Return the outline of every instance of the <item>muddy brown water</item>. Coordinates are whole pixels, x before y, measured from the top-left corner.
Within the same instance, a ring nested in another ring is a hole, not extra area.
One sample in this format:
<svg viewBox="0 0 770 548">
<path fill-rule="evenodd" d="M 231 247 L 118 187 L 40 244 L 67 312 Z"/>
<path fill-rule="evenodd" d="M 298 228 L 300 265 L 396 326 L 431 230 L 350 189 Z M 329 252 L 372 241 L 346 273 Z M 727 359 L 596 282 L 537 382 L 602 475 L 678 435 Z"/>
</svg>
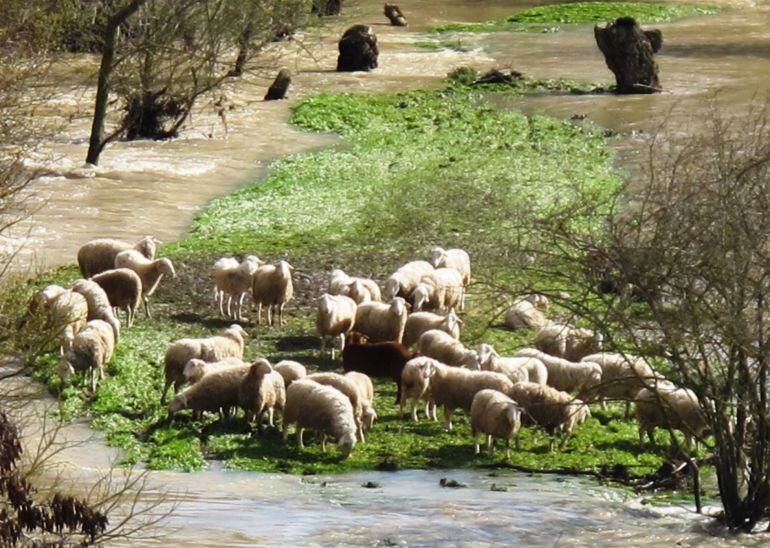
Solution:
<svg viewBox="0 0 770 548">
<path fill-rule="evenodd" d="M 635 496 L 585 480 L 504 473 L 494 479 L 479 471 L 409 471 L 394 473 L 365 472 L 313 478 L 225 471 L 213 462 L 210 470 L 196 474 L 152 473 L 148 499 L 181 492 L 181 502 L 162 530 L 167 536 L 163 543 L 203 545 L 326 545 L 330 544 L 415 545 L 562 544 L 581 545 L 739 545 L 768 542 L 766 538 L 727 538 L 711 528 L 708 521 L 679 506 L 651 507 Z M 84 166 L 92 90 L 63 90 L 46 111 L 49 117 L 73 118 L 55 138 L 43 144 L 33 164 L 49 170 L 30 190 L 40 209 L 0 244 L 0 253 L 18 251 L 16 270 L 72 263 L 78 246 L 95 237 L 112 236 L 130 240 L 152 233 L 164 241 L 180 238 L 205 204 L 258 176 L 271 160 L 283 155 L 338 144 L 337 137 L 302 133 L 286 125 L 290 102 L 261 102 L 271 73 L 229 84 L 228 97 L 233 109 L 227 112 L 227 132 L 218 117 L 203 109 L 195 113 L 180 139 L 168 142 L 115 143 L 106 150 L 99 168 Z M 590 25 L 554 34 L 496 34 L 459 37 L 471 52 L 429 51 L 414 46 L 432 24 L 448 21 L 481 21 L 507 15 L 534 2 L 435 0 L 400 2 L 411 25 L 407 30 L 386 26 L 380 1 L 346 2 L 342 18 L 332 21 L 323 38 L 311 31 L 299 37 L 314 57 L 284 49 L 279 64 L 298 72 L 289 94 L 292 100 L 324 90 L 381 91 L 436 87 L 447 70 L 460 65 L 512 67 L 537 78 L 563 77 L 607 83 L 613 80 L 594 44 Z M 577 113 L 622 133 L 649 132 L 670 116 L 690 120 L 703 111 L 703 100 L 718 90 L 722 104 L 730 112 L 741 112 L 753 96 L 770 91 L 770 4 L 761 1 L 733 0 L 727 13 L 661 25 L 665 42 L 659 58 L 664 94 L 645 96 L 546 96 L 505 101 L 500 105 L 567 117 Z M 380 40 L 380 69 L 370 73 L 337 74 L 332 71 L 336 57 L 335 38 L 346 25 L 359 22 L 372 24 Z M 115 455 L 83 424 L 69 426 L 65 436 L 86 441 L 58 457 L 75 483 L 87 481 L 105 469 Z M 439 477 L 451 476 L 469 485 L 464 489 L 451 490 L 438 487 Z M 381 489 L 362 489 L 361 482 L 379 481 Z M 492 482 L 509 487 L 507 492 L 489 491 Z"/>
</svg>

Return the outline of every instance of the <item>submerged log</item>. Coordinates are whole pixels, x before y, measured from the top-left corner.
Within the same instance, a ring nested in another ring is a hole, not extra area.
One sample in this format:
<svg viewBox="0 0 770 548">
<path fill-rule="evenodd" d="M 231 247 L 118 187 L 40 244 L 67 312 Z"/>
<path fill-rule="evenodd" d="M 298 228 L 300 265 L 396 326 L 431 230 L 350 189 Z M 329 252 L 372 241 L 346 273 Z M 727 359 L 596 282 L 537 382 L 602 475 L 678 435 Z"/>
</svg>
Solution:
<svg viewBox="0 0 770 548">
<path fill-rule="evenodd" d="M 396 26 L 407 26 L 407 21 L 403 13 L 397 5 L 393 4 L 385 3 L 384 6 L 384 13 L 386 17 L 390 20 L 391 25 Z"/>
<path fill-rule="evenodd" d="M 264 98 L 265 101 L 278 100 L 284 99 L 291 82 L 290 70 L 284 68 L 280 70 L 278 74 L 268 90 Z"/>
<path fill-rule="evenodd" d="M 521 72 L 513 70 L 507 73 L 497 69 L 491 69 L 483 75 L 476 79 L 471 85 L 488 84 L 511 84 L 516 80 L 523 78 L 523 74 Z"/>
<path fill-rule="evenodd" d="M 596 42 L 604 56 L 608 67 L 615 75 L 618 94 L 639 93 L 652 93 L 661 91 L 658 75 L 658 66 L 654 58 L 654 53 L 662 43 L 662 34 L 658 31 L 650 31 L 644 32 L 633 18 L 626 17 L 618 19 L 613 23 L 604 27 L 595 26 L 594 31 Z"/>
<path fill-rule="evenodd" d="M 365 25 L 354 25 L 346 30 L 338 44 L 339 52 L 336 71 L 368 71 L 378 66 L 378 54 L 377 39 L 370 26 Z"/>
</svg>

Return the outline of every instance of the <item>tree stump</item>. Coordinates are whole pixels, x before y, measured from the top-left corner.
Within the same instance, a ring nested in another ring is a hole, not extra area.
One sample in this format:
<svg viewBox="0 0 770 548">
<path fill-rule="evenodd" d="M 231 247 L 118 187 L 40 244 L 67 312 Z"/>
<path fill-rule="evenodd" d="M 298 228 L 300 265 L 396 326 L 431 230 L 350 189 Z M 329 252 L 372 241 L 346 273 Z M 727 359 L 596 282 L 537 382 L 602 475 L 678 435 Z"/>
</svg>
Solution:
<svg viewBox="0 0 770 548">
<path fill-rule="evenodd" d="M 363 25 L 354 25 L 345 31 L 338 44 L 339 52 L 336 71 L 367 71 L 377 67 L 378 52 L 377 39 L 370 26 Z"/>
<path fill-rule="evenodd" d="M 311 11 L 320 16 L 325 16 L 338 15 L 341 10 L 341 0 L 313 0 Z"/>
<path fill-rule="evenodd" d="M 643 31 L 633 18 L 626 17 L 618 19 L 613 23 L 604 27 L 594 26 L 594 32 L 596 41 L 599 48 L 604 55 L 607 66 L 615 75 L 618 94 L 643 93 L 652 93 L 661 91 L 658 75 L 658 66 L 654 58 L 654 54 L 662 43 L 662 34 L 658 31 Z"/>
<path fill-rule="evenodd" d="M 396 26 L 407 26 L 407 21 L 403 13 L 397 5 L 393 4 L 385 3 L 384 6 L 384 13 L 386 17 L 390 20 L 391 25 Z"/>
<path fill-rule="evenodd" d="M 278 74 L 268 90 L 264 98 L 265 101 L 279 100 L 284 99 L 291 82 L 290 70 L 284 68 L 280 70 Z"/>
</svg>

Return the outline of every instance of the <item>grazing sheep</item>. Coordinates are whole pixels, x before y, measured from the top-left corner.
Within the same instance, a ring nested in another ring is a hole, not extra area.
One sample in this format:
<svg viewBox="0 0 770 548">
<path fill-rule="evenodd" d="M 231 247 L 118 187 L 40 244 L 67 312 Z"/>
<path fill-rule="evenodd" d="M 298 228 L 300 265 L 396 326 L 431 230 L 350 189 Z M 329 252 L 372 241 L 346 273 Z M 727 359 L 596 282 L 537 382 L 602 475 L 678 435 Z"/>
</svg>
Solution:
<svg viewBox="0 0 770 548">
<path fill-rule="evenodd" d="M 190 409 L 196 412 L 208 411 L 213 412 L 219 412 L 221 418 L 229 417 L 231 410 L 238 406 L 239 389 L 251 367 L 249 364 L 239 367 L 232 367 L 213 372 L 204 376 L 200 381 L 194 384 L 175 396 L 168 408 L 169 416 L 183 409 Z"/>
<path fill-rule="evenodd" d="M 29 301 L 28 310 L 31 314 L 36 314 L 42 312 L 48 315 L 50 308 L 50 306 L 54 299 L 66 291 L 64 287 L 58 285 L 52 284 L 36 292 Z"/>
<path fill-rule="evenodd" d="M 305 377 L 320 384 L 331 386 L 343 393 L 350 401 L 353 409 L 359 441 L 364 442 L 363 425 L 363 404 L 356 382 L 352 379 L 338 373 L 330 372 L 318 372 Z"/>
<path fill-rule="evenodd" d="M 357 304 L 352 298 L 340 295 L 331 295 L 327 293 L 319 297 L 316 319 L 316 331 L 321 339 L 321 355 L 325 355 L 326 341 L 327 337 L 334 337 L 339 336 L 341 351 L 345 349 L 345 335 L 352 330 L 356 318 Z M 334 360 L 334 343 L 331 347 L 331 359 Z"/>
<path fill-rule="evenodd" d="M 414 356 L 404 345 L 391 341 L 364 344 L 364 336 L 357 332 L 350 332 L 348 336 L 345 347 L 342 352 L 343 369 L 347 372 L 356 371 L 363 373 L 371 377 L 392 379 L 397 385 L 396 404 L 400 397 L 402 372 L 406 363 Z"/>
<path fill-rule="evenodd" d="M 418 350 L 420 354 L 433 358 L 443 363 L 454 366 L 465 367 L 476 370 L 480 369 L 479 357 L 476 351 L 467 349 L 461 342 L 442 330 L 435 329 L 431 329 L 422 334 L 418 341 Z"/>
<path fill-rule="evenodd" d="M 225 315 L 223 308 L 225 297 L 227 298 L 227 317 L 242 321 L 242 307 L 244 298 L 252 286 L 254 273 L 264 263 L 255 256 L 248 254 L 240 264 L 233 258 L 221 258 L 214 264 L 213 271 L 215 283 L 215 302 L 218 303 L 220 315 Z M 231 310 L 232 301 L 235 300 L 235 307 Z"/>
<path fill-rule="evenodd" d="M 287 389 L 293 382 L 302 378 L 306 377 L 307 373 L 306 368 L 298 362 L 290 360 L 282 360 L 276 364 L 273 368 L 276 371 L 284 378 L 285 386 Z"/>
<path fill-rule="evenodd" d="M 380 300 L 378 299 L 373 299 L 370 290 L 359 280 L 357 279 L 350 284 L 347 296 L 348 296 L 357 304 L 358 304 L 375 300 Z"/>
<path fill-rule="evenodd" d="M 456 314 L 454 309 L 450 309 L 446 316 L 443 316 L 429 312 L 417 312 L 409 315 L 405 327 L 403 338 L 403 344 L 407 347 L 411 347 L 417 343 L 422 334 L 432 329 L 437 329 L 446 332 L 454 338 L 459 340 L 460 334 L 460 325 L 463 323 Z"/>
<path fill-rule="evenodd" d="M 498 371 L 507 375 L 514 382 L 525 381 L 534 382 L 540 384 L 547 384 L 548 376 L 548 372 L 546 367 L 542 361 L 535 357 L 527 356 L 501 357 L 494 348 L 493 346 L 486 343 L 481 343 L 478 348 L 477 352 L 479 359 L 480 368 L 484 370 Z"/>
<path fill-rule="evenodd" d="M 260 358 L 251 365 L 239 388 L 238 397 L 238 404 L 246 413 L 247 423 L 255 420 L 258 427 L 261 427 L 261 421 L 263 414 L 267 411 L 269 426 L 274 426 L 274 410 L 283 411 L 286 397 L 284 378 L 272 368 L 271 364 L 265 358 Z"/>
<path fill-rule="evenodd" d="M 92 277 L 91 280 L 99 284 L 107 295 L 111 306 L 116 310 L 123 309 L 126 313 L 126 320 L 128 327 L 132 327 L 142 295 L 142 283 L 141 279 L 133 270 L 126 268 L 120 268 L 105 271 Z"/>
<path fill-rule="evenodd" d="M 191 359 L 196 358 L 208 362 L 216 362 L 228 357 L 242 358 L 243 354 L 245 331 L 237 324 L 233 324 L 220 335 L 197 339 L 185 338 L 177 340 L 171 343 L 166 352 L 164 360 L 165 383 L 161 399 L 162 404 L 165 400 L 165 396 L 172 383 L 176 392 L 185 381 L 183 372 L 186 365 Z"/>
<path fill-rule="evenodd" d="M 584 421 L 590 414 L 587 406 L 580 399 L 575 399 L 569 394 L 545 385 L 528 382 L 514 383 L 506 393 L 524 409 L 524 423 L 533 422 L 542 428 L 551 436 L 562 436 L 562 447 L 566 442 L 574 427 Z M 552 437 L 549 441 L 549 450 L 553 449 L 554 441 Z"/>
<path fill-rule="evenodd" d="M 655 373 L 648 363 L 642 358 L 630 355 L 611 353 L 598 353 L 585 356 L 582 361 L 597 363 L 602 369 L 601 383 L 589 392 L 589 399 L 597 399 L 604 408 L 606 399 L 616 399 L 626 402 L 625 418 L 630 416 L 630 403 L 636 399 L 638 392 L 642 389 L 656 384 L 665 379 L 662 375 Z"/>
<path fill-rule="evenodd" d="M 540 293 L 534 293 L 529 295 L 524 299 L 532 304 L 539 310 L 544 312 L 548 311 L 550 305 L 550 301 L 547 296 Z"/>
<path fill-rule="evenodd" d="M 196 358 L 189 360 L 184 367 L 183 372 L 184 381 L 190 384 L 194 384 L 200 381 L 206 375 L 214 372 L 233 367 L 242 367 L 246 365 L 240 358 L 232 357 L 228 357 L 216 362 L 209 362 Z"/>
<path fill-rule="evenodd" d="M 283 311 L 285 304 L 293 298 L 293 287 L 291 273 L 294 269 L 288 262 L 283 260 L 274 265 L 263 265 L 254 273 L 252 290 L 253 298 L 258 307 L 258 323 L 261 324 L 262 305 L 267 306 L 267 320 L 269 325 L 273 325 L 274 315 L 277 311 L 279 325 L 283 325 Z"/>
<path fill-rule="evenodd" d="M 402 340 L 408 314 L 406 304 L 403 298 L 395 297 L 390 304 L 378 302 L 366 302 L 358 305 L 354 324 L 357 330 L 367 336 L 372 342 L 389 341 L 401 342 Z"/>
<path fill-rule="evenodd" d="M 296 432 L 297 442 L 300 447 L 304 447 L 303 438 L 304 429 L 310 429 L 318 431 L 322 434 L 322 450 L 326 449 L 325 443 L 327 435 L 336 440 L 341 451 L 343 458 L 347 458 L 355 445 L 357 429 L 350 400 L 337 389 L 306 379 L 302 379 L 293 383 L 286 391 L 286 402 L 282 419 L 283 440 L 287 441 L 289 425 L 296 423 Z"/>
<path fill-rule="evenodd" d="M 497 390 L 489 389 L 481 389 L 474 397 L 470 408 L 471 420 L 471 432 L 475 445 L 475 454 L 479 453 L 480 449 L 477 437 L 479 433 L 485 434 L 488 454 L 491 458 L 493 451 L 493 438 L 501 438 L 506 440 L 506 459 L 510 457 L 510 438 L 515 437 L 517 451 L 520 447 L 519 432 L 521 425 L 521 408 L 516 402 Z"/>
<path fill-rule="evenodd" d="M 589 392 L 601 383 L 602 369 L 598 364 L 584 360 L 580 362 L 573 362 L 544 353 L 532 348 L 526 348 L 517 352 L 516 356 L 520 356 L 536 358 L 544 364 L 547 370 L 547 384 L 558 390 L 574 394 L 584 400 Z"/>
<path fill-rule="evenodd" d="M 504 320 L 505 326 L 510 329 L 529 328 L 534 328 L 541 329 L 549 322 L 545 316 L 534 304 L 527 300 L 519 300 L 511 305 L 505 313 Z"/>
<path fill-rule="evenodd" d="M 140 277 L 142 284 L 142 298 L 144 305 L 144 309 L 147 317 L 150 318 L 148 299 L 153 294 L 164 275 L 171 278 L 175 278 L 176 276 L 172 262 L 166 258 L 151 260 L 143 256 L 140 252 L 133 250 L 119 252 L 115 259 L 115 268 L 128 268 L 132 270 Z"/>
<path fill-rule="evenodd" d="M 61 359 L 59 366 L 59 374 L 63 384 L 68 384 L 70 376 L 76 371 L 86 372 L 90 374 L 91 391 L 95 391 L 97 380 L 97 371 L 99 379 L 104 379 L 104 365 L 110 361 L 114 352 L 115 344 L 115 336 L 112 326 L 105 321 L 96 319 L 88 322 L 86 326 L 74 336 L 71 347 Z"/>
<path fill-rule="evenodd" d="M 380 289 L 376 282 L 368 278 L 348 276 L 345 272 L 339 269 L 336 269 L 332 271 L 327 292 L 332 295 L 341 295 L 353 298 L 357 304 L 368 301 L 382 301 Z"/>
<path fill-rule="evenodd" d="M 471 284 L 471 270 L 470 259 L 468 253 L 461 249 L 452 249 L 446 250 L 440 247 L 435 247 L 432 251 L 432 263 L 435 268 L 452 268 L 461 274 L 463 287 L 466 288 Z M 463 292 L 460 306 L 461 310 L 465 310 L 465 293 Z"/>
<path fill-rule="evenodd" d="M 399 396 L 399 402 L 400 414 L 403 418 L 403 411 L 407 402 L 411 401 L 411 415 L 413 421 L 418 422 L 417 401 L 425 401 L 425 414 L 427 419 L 437 420 L 436 411 L 437 406 L 432 400 L 430 388 L 428 380 L 424 375 L 424 366 L 427 360 L 432 360 L 431 358 L 423 357 L 417 357 L 408 361 L 403 368 Z"/>
<path fill-rule="evenodd" d="M 156 245 L 161 242 L 150 236 L 145 236 L 134 245 L 114 239 L 98 239 L 90 241 L 79 248 L 77 258 L 81 273 L 84 278 L 90 278 L 104 271 L 114 269 L 116 256 L 123 251 L 135 250 L 148 260 L 154 259 L 156 251 Z"/>
<path fill-rule="evenodd" d="M 87 324 L 88 308 L 86 299 L 81 295 L 71 290 L 66 290 L 53 297 L 47 307 L 46 328 L 59 334 L 61 342 L 60 353 L 70 350 L 75 336 Z"/>
<path fill-rule="evenodd" d="M 442 406 L 444 411 L 444 430 L 452 431 L 452 424 L 451 420 L 454 409 L 460 408 L 469 413 L 475 393 L 485 388 L 497 390 L 506 394 L 514 384 L 506 376 L 495 372 L 469 370 L 464 368 L 448 366 L 431 358 L 419 357 L 411 361 L 420 360 L 420 367 L 423 377 L 427 380 L 431 393 L 431 398 L 437 406 Z"/>
<path fill-rule="evenodd" d="M 437 311 L 447 310 L 462 304 L 464 291 L 462 275 L 453 268 L 438 268 L 432 272 L 425 274 L 413 292 L 412 297 L 415 311 L 419 311 L 421 307 L 427 304 Z"/>
<path fill-rule="evenodd" d="M 693 391 L 685 388 L 678 388 L 671 384 L 660 383 L 655 389 L 645 388 L 640 391 L 636 397 L 636 417 L 639 424 L 639 439 L 642 444 L 645 431 L 651 444 L 655 443 L 653 434 L 655 427 L 681 431 L 684 435 L 686 447 L 691 447 L 693 437 L 700 438 L 707 434 L 709 429 L 704 416 L 700 408 L 699 400 Z M 671 433 L 673 446 L 673 433 Z"/>
<path fill-rule="evenodd" d="M 383 293 L 384 299 L 389 301 L 397 297 L 408 298 L 419 283 L 424 275 L 434 271 L 434 267 L 429 263 L 425 261 L 418 260 L 407 263 L 399 268 L 386 280 Z"/>
<path fill-rule="evenodd" d="M 357 371 L 350 371 L 345 374 L 345 378 L 350 378 L 356 385 L 359 391 L 359 398 L 362 408 L 362 414 L 363 426 L 368 429 L 371 429 L 377 416 L 373 406 L 374 390 L 372 382 L 368 375 L 362 373 Z"/>
<path fill-rule="evenodd" d="M 535 345 L 538 349 L 546 353 L 572 361 L 579 361 L 586 356 L 601 350 L 603 336 L 588 329 L 574 327 L 570 325 L 551 322 L 541 329 L 536 336 Z"/>
<path fill-rule="evenodd" d="M 117 344 L 120 333 L 120 323 L 113 310 L 108 296 L 102 287 L 98 283 L 91 280 L 80 279 L 71 284 L 71 290 L 82 295 L 86 299 L 88 310 L 87 321 L 98 319 L 102 320 L 109 324 L 112 328 L 114 333 L 115 343 Z"/>
</svg>

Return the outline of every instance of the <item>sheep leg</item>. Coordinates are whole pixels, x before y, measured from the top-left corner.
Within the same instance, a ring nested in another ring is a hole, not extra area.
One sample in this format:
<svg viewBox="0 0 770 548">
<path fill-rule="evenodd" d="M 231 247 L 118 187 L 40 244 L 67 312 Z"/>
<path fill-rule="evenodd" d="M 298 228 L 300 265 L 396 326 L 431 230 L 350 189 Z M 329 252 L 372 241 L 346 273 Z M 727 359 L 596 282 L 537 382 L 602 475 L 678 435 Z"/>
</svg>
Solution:
<svg viewBox="0 0 770 548">
<path fill-rule="evenodd" d="M 430 403 L 431 407 L 432 419 L 434 421 L 438 421 L 437 414 L 437 405 L 434 403 Z"/>
<path fill-rule="evenodd" d="M 279 326 L 285 325 L 284 324 L 283 315 L 283 311 L 285 304 L 286 303 L 282 303 L 278 305 L 279 321 Z"/>
<path fill-rule="evenodd" d="M 268 306 L 267 304 L 267 324 L 271 326 L 273 325 L 273 319 L 272 310 L 273 306 L 269 304 Z"/>
<path fill-rule="evenodd" d="M 625 411 L 624 416 L 625 420 L 628 420 L 630 417 L 630 407 L 631 403 L 630 400 L 628 401 L 626 401 L 625 407 Z"/>
<path fill-rule="evenodd" d="M 301 448 L 304 448 L 303 438 L 304 428 L 299 428 L 301 427 L 297 426 L 297 432 L 296 434 L 298 446 Z"/>
<path fill-rule="evenodd" d="M 326 337 L 325 335 L 321 335 L 321 344 L 320 355 L 322 358 L 325 354 L 326 346 Z"/>
<path fill-rule="evenodd" d="M 258 310 L 257 323 L 259 326 L 261 323 L 262 306 L 261 302 L 259 303 L 257 303 Z"/>
<path fill-rule="evenodd" d="M 412 406 L 411 411 L 412 419 L 414 422 L 418 422 L 417 402 L 413 400 L 412 402 Z"/>
<path fill-rule="evenodd" d="M 506 459 L 507 461 L 510 457 L 510 438 L 507 438 L 506 441 Z M 517 440 L 518 442 L 518 438 L 517 436 Z"/>
<path fill-rule="evenodd" d="M 363 425 L 361 422 L 358 426 L 358 437 L 360 442 L 363 443 L 365 442 L 365 438 L 364 434 Z"/>
<path fill-rule="evenodd" d="M 243 321 L 244 319 L 242 312 L 243 302 L 245 298 L 246 294 L 245 293 L 241 293 L 237 306 L 237 313 L 236 317 L 239 321 Z"/>
<path fill-rule="evenodd" d="M 493 455 L 493 448 L 494 450 L 493 442 L 493 438 L 491 434 L 487 434 L 487 452 L 490 459 Z"/>
<path fill-rule="evenodd" d="M 327 438 L 326 434 L 323 434 L 321 440 L 322 451 L 325 453 L 326 451 L 326 438 Z"/>
<path fill-rule="evenodd" d="M 282 427 L 282 439 L 285 444 L 288 438 L 288 425 L 286 421 L 284 421 Z"/>
<path fill-rule="evenodd" d="M 151 319 L 151 315 L 149 311 L 148 298 L 144 296 L 143 295 L 142 299 L 144 306 L 145 314 L 148 319 Z"/>
<path fill-rule="evenodd" d="M 226 310 L 227 314 L 226 318 L 231 318 L 232 316 L 231 306 L 232 304 L 232 295 L 228 295 L 227 300 L 227 305 Z"/>
<path fill-rule="evenodd" d="M 172 383 L 170 380 L 166 380 L 163 391 L 162 390 L 161 400 L 161 404 L 162 406 L 165 402 L 167 393 Z"/>
<path fill-rule="evenodd" d="M 268 422 L 270 427 L 274 427 L 274 408 L 270 407 L 268 410 Z"/>
<path fill-rule="evenodd" d="M 451 420 L 453 412 L 453 410 L 445 406 L 444 407 L 444 430 L 451 432 L 453 427 Z"/>
<path fill-rule="evenodd" d="M 473 429 L 472 428 L 471 435 L 472 433 L 472 438 L 474 442 L 475 447 L 475 451 L 474 454 L 477 455 L 480 453 L 480 445 L 478 442 L 478 436 L 479 432 L 478 432 Z"/>
<path fill-rule="evenodd" d="M 396 400 L 395 404 L 400 404 L 401 390 L 401 385 L 400 378 L 395 380 L 397 388 Z M 400 408 L 401 416 L 402 418 L 403 416 L 403 405 L 400 405 L 401 409 Z"/>
<path fill-rule="evenodd" d="M 95 393 L 96 385 L 96 369 L 93 367 L 90 368 L 91 387 L 91 391 Z"/>
<path fill-rule="evenodd" d="M 215 304 L 218 304 L 220 313 L 220 316 L 224 316 L 223 306 L 223 302 L 224 298 L 223 293 L 219 291 L 221 290 L 215 289 Z"/>
<path fill-rule="evenodd" d="M 517 451 L 520 451 L 521 448 L 520 443 L 520 439 L 519 434 L 517 431 L 515 438 L 515 446 Z"/>
</svg>

